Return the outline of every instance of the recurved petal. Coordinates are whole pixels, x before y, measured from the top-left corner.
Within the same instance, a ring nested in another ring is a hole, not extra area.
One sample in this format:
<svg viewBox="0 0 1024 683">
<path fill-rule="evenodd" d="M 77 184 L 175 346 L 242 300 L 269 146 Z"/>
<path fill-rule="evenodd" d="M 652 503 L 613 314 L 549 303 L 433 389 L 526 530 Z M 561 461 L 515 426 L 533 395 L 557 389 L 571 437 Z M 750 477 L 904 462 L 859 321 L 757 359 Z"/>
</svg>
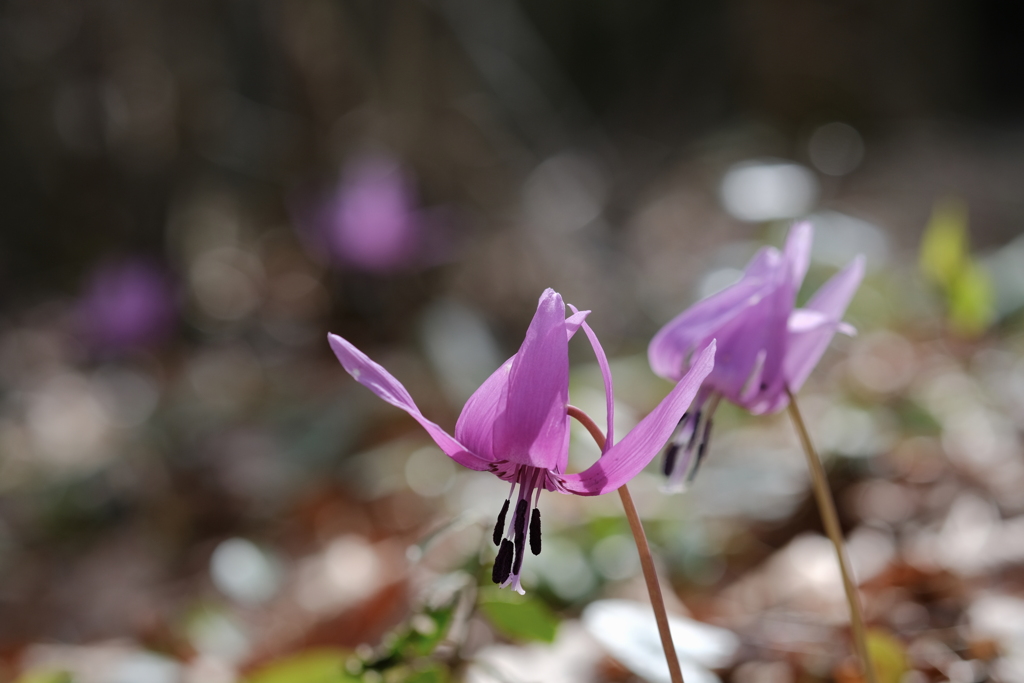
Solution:
<svg viewBox="0 0 1024 683">
<path fill-rule="evenodd" d="M 823 313 L 835 321 L 841 318 L 863 279 L 865 264 L 863 255 L 858 255 L 854 259 L 819 288 L 806 304 L 805 308 Z"/>
<path fill-rule="evenodd" d="M 565 320 L 566 327 L 567 339 L 571 339 L 583 323 L 591 311 L 587 310 L 581 311 L 577 310 L 574 306 L 569 305 L 573 312 L 574 313 Z"/>
<path fill-rule="evenodd" d="M 742 314 L 770 289 L 770 284 L 760 277 L 747 274 L 737 283 L 693 305 L 661 328 L 649 344 L 648 355 L 650 365 L 655 374 L 671 380 L 679 380 L 686 369 L 687 358 L 703 345 L 725 325 Z"/>
<path fill-rule="evenodd" d="M 795 294 L 799 290 L 807 271 L 809 265 L 813 238 L 813 229 L 811 223 L 807 221 L 803 221 L 792 226 L 788 234 L 783 256 L 789 270 L 790 281 Z"/>
<path fill-rule="evenodd" d="M 834 321 L 822 312 L 803 308 L 801 309 L 795 309 L 791 314 L 787 323 L 787 329 L 790 334 L 808 332 L 834 323 Z"/>
<path fill-rule="evenodd" d="M 794 392 L 798 391 L 824 352 L 838 328 L 842 326 L 840 320 L 863 278 L 864 261 L 862 256 L 858 256 L 823 285 L 811 298 L 802 312 L 793 312 L 797 320 L 791 320 L 788 345 L 783 372 L 789 387 Z"/>
<path fill-rule="evenodd" d="M 420 424 L 443 451 L 458 463 L 475 470 L 488 470 L 488 462 L 465 447 L 436 424 L 424 417 L 403 385 L 381 366 L 372 360 L 344 338 L 330 333 L 328 337 L 331 348 L 347 372 L 355 379 L 385 401 L 404 410 Z"/>
<path fill-rule="evenodd" d="M 541 295 L 538 308 L 510 368 L 505 409 L 495 420 L 494 451 L 510 462 L 555 470 L 565 443 L 565 434 L 568 427 L 566 409 L 568 405 L 568 338 L 564 303 L 560 295 L 549 288 Z"/>
<path fill-rule="evenodd" d="M 582 326 L 591 344 L 601 371 L 606 395 L 606 416 L 607 426 L 605 434 L 605 450 L 614 444 L 614 397 L 612 377 L 607 357 L 599 340 L 590 326 L 584 322 Z M 570 308 L 575 312 L 575 307 L 570 304 Z"/>
<path fill-rule="evenodd" d="M 689 371 L 657 407 L 620 441 L 605 452 L 594 465 L 580 473 L 560 476 L 563 490 L 579 495 L 598 495 L 617 489 L 635 476 L 659 453 L 671 436 L 683 414 L 688 409 L 703 381 L 714 367 L 715 341 L 711 341 L 695 358 Z"/>
</svg>

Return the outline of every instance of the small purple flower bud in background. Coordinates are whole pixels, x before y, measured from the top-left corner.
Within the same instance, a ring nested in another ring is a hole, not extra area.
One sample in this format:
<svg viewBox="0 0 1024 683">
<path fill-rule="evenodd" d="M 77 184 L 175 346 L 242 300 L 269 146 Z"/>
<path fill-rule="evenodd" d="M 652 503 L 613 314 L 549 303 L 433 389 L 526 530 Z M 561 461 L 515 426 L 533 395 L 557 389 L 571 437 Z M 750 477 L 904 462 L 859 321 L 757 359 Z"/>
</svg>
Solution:
<svg viewBox="0 0 1024 683">
<path fill-rule="evenodd" d="M 161 268 L 147 259 L 134 257 L 105 263 L 96 268 L 89 277 L 83 294 L 79 300 L 75 312 L 76 327 L 86 343 L 97 350 L 116 351 L 154 346 L 165 340 L 172 330 L 175 314 L 175 295 L 169 278 Z"/>
<path fill-rule="evenodd" d="M 396 159 L 381 152 L 354 156 L 346 163 L 339 182 L 311 208 L 297 210 L 295 218 L 307 247 L 315 258 L 329 260 L 342 266 L 368 272 L 385 273 L 427 265 L 442 260 L 443 249 L 439 249 L 438 215 L 419 208 L 414 176 Z"/>
</svg>

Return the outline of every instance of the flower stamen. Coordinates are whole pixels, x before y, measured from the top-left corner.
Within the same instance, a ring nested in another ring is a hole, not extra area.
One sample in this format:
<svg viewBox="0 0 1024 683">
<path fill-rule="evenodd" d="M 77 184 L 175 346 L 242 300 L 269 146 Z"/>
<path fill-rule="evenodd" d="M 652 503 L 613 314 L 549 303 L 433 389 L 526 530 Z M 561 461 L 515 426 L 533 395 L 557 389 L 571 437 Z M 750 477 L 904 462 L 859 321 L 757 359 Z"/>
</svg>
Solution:
<svg viewBox="0 0 1024 683">
<path fill-rule="evenodd" d="M 524 499 L 519 499 L 515 513 L 514 524 L 514 533 L 515 561 L 513 567 L 513 573 L 518 575 L 521 569 L 523 559 L 525 551 L 526 539 L 526 519 L 528 512 L 528 502 Z"/>
<path fill-rule="evenodd" d="M 501 584 L 508 580 L 511 573 L 513 558 L 513 543 L 507 539 L 503 539 L 492 570 L 492 581 L 497 584 Z"/>
<path fill-rule="evenodd" d="M 528 542 L 532 554 L 540 554 L 541 540 L 539 501 L 546 479 L 546 471 L 541 468 L 525 466 L 516 466 L 510 473 L 512 484 L 508 497 L 504 502 L 496 522 L 492 537 L 493 542 L 500 547 L 492 572 L 492 580 L 503 586 L 510 584 L 521 593 L 518 582 Z M 511 522 L 506 526 L 511 500 L 518 486 L 519 490 Z"/>
<path fill-rule="evenodd" d="M 687 477 L 687 483 L 692 483 L 696 476 L 698 470 L 702 463 L 710 444 L 710 439 L 713 420 L 710 415 L 705 422 L 702 439 L 698 448 L 696 459 L 690 472 Z"/>
<path fill-rule="evenodd" d="M 532 554 L 539 555 L 541 551 L 541 521 L 539 508 L 534 507 L 530 521 L 529 536 L 530 546 Z"/>
<path fill-rule="evenodd" d="M 504 502 L 496 522 L 492 535 L 492 539 L 495 546 L 500 546 L 502 538 L 508 510 L 510 505 L 510 500 L 507 498 Z"/>
<path fill-rule="evenodd" d="M 692 412 L 687 412 L 680 421 L 675 435 L 665 450 L 663 464 L 663 471 L 668 480 L 663 490 L 667 492 L 680 492 L 692 483 L 710 445 L 710 436 L 713 420 L 720 398 L 717 393 L 707 397 L 707 405 L 703 405 L 705 400 L 698 397 L 698 408 Z"/>
</svg>

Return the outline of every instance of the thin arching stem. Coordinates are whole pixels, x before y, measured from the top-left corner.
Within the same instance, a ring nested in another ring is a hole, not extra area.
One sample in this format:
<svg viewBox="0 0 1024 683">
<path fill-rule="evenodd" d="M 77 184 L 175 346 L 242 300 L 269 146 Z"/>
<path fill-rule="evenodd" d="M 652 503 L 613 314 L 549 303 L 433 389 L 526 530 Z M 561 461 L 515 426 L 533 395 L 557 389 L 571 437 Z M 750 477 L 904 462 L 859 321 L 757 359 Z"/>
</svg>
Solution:
<svg viewBox="0 0 1024 683">
<path fill-rule="evenodd" d="M 863 615 L 856 586 L 853 579 L 834 502 L 823 465 L 814 448 L 793 394 L 787 387 L 786 391 L 789 398 L 789 412 L 806 455 L 814 492 L 825 529 L 837 553 L 843 582 L 850 611 L 851 625 L 855 646 L 860 657 L 866 683 L 876 683 L 876 675 L 869 654 Z"/>
<path fill-rule="evenodd" d="M 683 683 L 682 674 L 669 628 L 668 617 L 659 581 L 657 577 L 652 554 L 640 519 L 627 486 L 623 485 L 618 490 L 639 554 L 642 570 L 651 601 L 670 674 L 673 683 Z M 581 410 L 573 406 L 568 406 L 568 414 L 585 426 L 603 453 L 605 445 L 605 436 L 589 416 Z"/>
</svg>

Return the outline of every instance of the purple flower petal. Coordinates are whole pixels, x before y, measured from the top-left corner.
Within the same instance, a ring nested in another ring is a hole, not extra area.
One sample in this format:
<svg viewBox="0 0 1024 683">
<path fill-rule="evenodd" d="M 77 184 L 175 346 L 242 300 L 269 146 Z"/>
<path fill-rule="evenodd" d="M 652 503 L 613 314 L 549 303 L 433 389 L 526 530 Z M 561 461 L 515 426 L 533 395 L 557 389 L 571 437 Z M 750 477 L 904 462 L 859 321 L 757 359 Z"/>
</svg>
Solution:
<svg viewBox="0 0 1024 683">
<path fill-rule="evenodd" d="M 599 341 L 597 336 L 588 324 L 584 323 L 583 328 L 591 344 L 600 367 L 605 388 L 606 398 L 606 446 L 610 448 L 614 443 L 614 406 L 613 383 L 609 364 L 603 348 Z"/>
<path fill-rule="evenodd" d="M 473 393 L 464 406 L 455 427 L 455 438 L 473 452 L 491 460 L 499 459 L 494 453 L 493 445 L 494 425 L 498 418 L 504 411 L 507 388 L 512 364 L 518 354 L 507 360 Z M 573 307 L 574 314 L 565 319 L 566 335 L 568 341 L 577 332 L 591 311 L 578 311 Z"/>
<path fill-rule="evenodd" d="M 410 415 L 425 429 L 441 450 L 458 463 L 475 470 L 488 470 L 489 461 L 472 452 L 448 434 L 436 424 L 424 417 L 403 385 L 399 382 L 381 366 L 373 361 L 345 339 L 330 333 L 328 337 L 332 349 L 344 368 L 355 379 L 385 401 L 404 410 Z"/>
<path fill-rule="evenodd" d="M 790 334 L 794 334 L 807 332 L 835 323 L 827 315 L 821 312 L 808 309 L 795 309 L 790 316 L 787 324 L 787 328 Z"/>
<path fill-rule="evenodd" d="M 660 451 L 671 436 L 683 414 L 689 407 L 703 382 L 714 366 L 716 345 L 713 341 L 699 353 L 688 372 L 658 406 L 619 442 L 607 450 L 596 463 L 581 473 L 560 476 L 562 489 L 578 495 L 600 495 L 619 488 L 642 470 Z"/>
<path fill-rule="evenodd" d="M 743 313 L 746 302 L 753 297 L 766 294 L 765 284 L 761 278 L 746 276 L 737 283 L 693 305 L 664 326 L 651 341 L 648 351 L 649 362 L 655 374 L 668 379 L 679 380 L 686 369 L 687 360 L 696 349 L 704 345 L 724 325 Z"/>
<path fill-rule="evenodd" d="M 568 428 L 568 342 L 565 318 L 565 306 L 560 295 L 548 288 L 540 297 L 538 308 L 510 369 L 505 410 L 494 423 L 494 450 L 510 462 L 554 470 L 562 456 Z"/>
<path fill-rule="evenodd" d="M 567 339 L 571 339 L 583 323 L 591 311 L 587 310 L 583 311 L 578 311 L 575 307 L 570 305 L 570 307 L 574 313 L 566 319 L 566 325 Z"/>
<path fill-rule="evenodd" d="M 455 438 L 473 452 L 491 461 L 499 459 L 494 453 L 493 445 L 494 425 L 500 415 L 504 412 L 510 371 L 516 356 L 512 356 L 495 371 L 470 397 L 465 404 L 456 424 L 455 431 Z"/>
<path fill-rule="evenodd" d="M 793 304 L 793 289 L 785 278 L 786 272 L 777 267 L 770 275 L 774 279 L 761 279 L 765 286 L 755 295 L 751 297 L 739 313 L 713 332 L 718 341 L 720 351 L 717 356 L 715 366 L 708 380 L 710 386 L 734 403 L 749 408 L 751 402 L 760 401 L 759 395 L 768 390 L 780 391 L 782 387 L 781 369 L 786 341 L 786 323 Z"/>
<path fill-rule="evenodd" d="M 840 320 L 863 278 L 864 268 L 864 258 L 859 256 L 837 273 L 816 292 L 807 304 L 805 311 L 822 314 L 831 324 L 813 326 L 808 329 L 791 331 L 789 335 L 788 349 L 784 363 L 784 375 L 791 391 L 798 391 L 824 352 L 840 324 Z M 797 324 L 801 323 L 798 317 Z"/>
<path fill-rule="evenodd" d="M 794 294 L 798 292 L 809 266 L 813 236 L 813 230 L 810 222 L 804 221 L 792 226 L 788 234 L 784 252 L 784 259 L 789 267 L 790 275 L 790 283 L 793 288 Z"/>
<path fill-rule="evenodd" d="M 591 344 L 601 371 L 606 395 L 606 418 L 607 426 L 605 434 L 606 440 L 604 451 L 614 444 L 614 402 L 612 377 L 607 357 L 596 335 L 587 323 L 583 322 L 582 326 Z M 570 308 L 575 312 L 575 307 L 570 304 Z"/>
<path fill-rule="evenodd" d="M 768 281 L 775 279 L 777 272 L 784 262 L 783 256 L 775 247 L 762 247 L 750 260 L 744 270 L 744 274 L 745 278 L 756 278 Z"/>
</svg>

